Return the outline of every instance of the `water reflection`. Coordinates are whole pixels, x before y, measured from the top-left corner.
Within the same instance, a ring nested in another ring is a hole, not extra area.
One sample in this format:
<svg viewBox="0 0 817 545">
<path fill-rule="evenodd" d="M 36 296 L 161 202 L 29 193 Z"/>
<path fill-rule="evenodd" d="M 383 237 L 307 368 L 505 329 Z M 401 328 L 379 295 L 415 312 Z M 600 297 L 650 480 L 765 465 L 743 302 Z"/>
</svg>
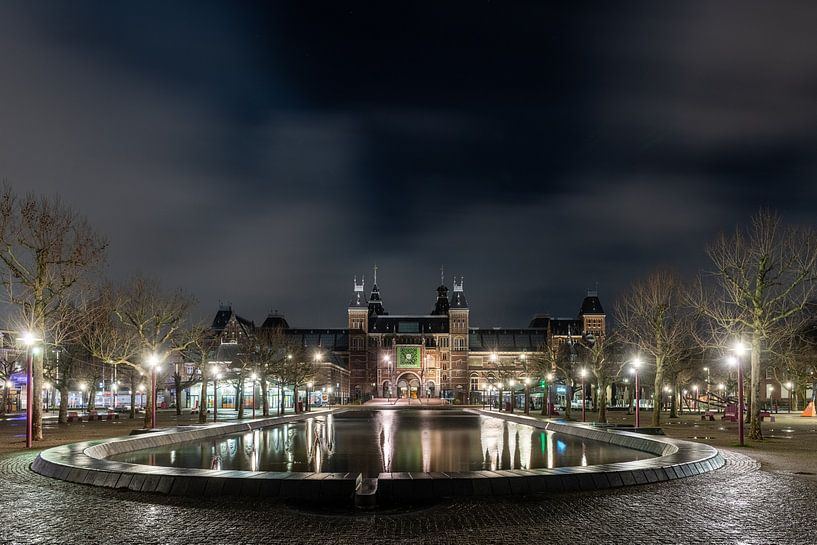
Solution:
<svg viewBox="0 0 817 545">
<path fill-rule="evenodd" d="M 450 411 L 388 411 L 320 417 L 222 438 L 217 441 L 194 442 L 128 453 L 112 458 L 121 461 L 169 466 L 260 471 L 362 472 L 368 476 L 376 476 L 382 472 L 426 471 L 431 472 L 549 468 L 561 466 L 602 464 L 650 457 L 644 453 L 561 435 L 498 419 Z"/>
</svg>

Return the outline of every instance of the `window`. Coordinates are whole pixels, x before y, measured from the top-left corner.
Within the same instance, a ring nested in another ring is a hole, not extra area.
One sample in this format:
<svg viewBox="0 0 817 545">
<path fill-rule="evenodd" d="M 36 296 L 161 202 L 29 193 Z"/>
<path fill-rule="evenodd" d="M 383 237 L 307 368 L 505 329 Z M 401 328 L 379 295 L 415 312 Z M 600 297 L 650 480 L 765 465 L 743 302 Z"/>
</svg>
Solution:
<svg viewBox="0 0 817 545">
<path fill-rule="evenodd" d="M 449 346 L 449 337 L 445 336 L 441 336 L 443 337 L 439 337 L 439 347 L 444 348 L 448 348 Z"/>
<path fill-rule="evenodd" d="M 441 356 L 441 360 L 445 362 L 449 360 L 449 353 L 447 352 L 442 352 Z"/>
<path fill-rule="evenodd" d="M 479 380 L 478 376 L 474 375 L 473 374 L 470 378 L 470 390 L 473 391 L 478 391 L 479 389 Z"/>
<path fill-rule="evenodd" d="M 460 350 L 460 351 L 465 349 L 465 339 L 461 337 L 455 337 L 454 340 L 454 350 Z"/>
</svg>

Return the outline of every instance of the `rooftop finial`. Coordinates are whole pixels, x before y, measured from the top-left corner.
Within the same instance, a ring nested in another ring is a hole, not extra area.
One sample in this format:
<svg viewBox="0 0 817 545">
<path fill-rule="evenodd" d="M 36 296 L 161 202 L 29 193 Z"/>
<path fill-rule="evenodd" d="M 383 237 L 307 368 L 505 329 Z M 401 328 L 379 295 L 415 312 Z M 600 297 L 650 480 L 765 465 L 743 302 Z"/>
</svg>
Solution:
<svg viewBox="0 0 817 545">
<path fill-rule="evenodd" d="M 378 284 L 377 283 L 377 272 L 378 268 L 375 262 L 374 267 L 374 285 Z"/>
<path fill-rule="evenodd" d="M 444 279 L 444 265 L 441 265 L 440 271 L 441 275 L 441 285 L 443 285 L 445 284 Z"/>
</svg>

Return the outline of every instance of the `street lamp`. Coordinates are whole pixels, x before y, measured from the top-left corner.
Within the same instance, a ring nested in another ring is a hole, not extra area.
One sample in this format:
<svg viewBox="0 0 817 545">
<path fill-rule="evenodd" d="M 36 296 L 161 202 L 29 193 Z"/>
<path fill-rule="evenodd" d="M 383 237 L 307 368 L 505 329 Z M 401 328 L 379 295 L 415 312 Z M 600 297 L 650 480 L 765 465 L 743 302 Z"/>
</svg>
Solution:
<svg viewBox="0 0 817 545">
<path fill-rule="evenodd" d="M 157 400 L 156 383 L 156 374 L 159 367 L 160 359 L 155 353 L 148 356 L 148 361 L 151 371 L 151 414 L 151 423 L 150 428 L 155 428 L 156 424 L 156 404 Z"/>
<path fill-rule="evenodd" d="M 86 402 L 85 401 L 85 393 L 87 386 L 84 382 L 79 385 L 81 393 L 80 408 L 86 408 L 87 406 Z"/>
<path fill-rule="evenodd" d="M 309 381 L 306 385 L 307 390 L 306 391 L 306 410 L 308 413 L 311 409 L 311 405 L 310 400 L 311 394 L 310 392 L 313 386 L 313 382 Z"/>
<path fill-rule="evenodd" d="M 390 399 L 392 391 L 392 373 L 391 358 L 389 354 L 384 354 L 383 361 L 385 362 L 387 371 L 388 381 L 387 399 L 390 403 Z"/>
<path fill-rule="evenodd" d="M 331 386 L 330 385 L 327 389 L 327 391 L 329 395 L 329 399 L 330 405 L 333 405 L 335 400 L 334 400 L 332 395 L 333 393 L 333 387 Z"/>
<path fill-rule="evenodd" d="M 585 378 L 587 373 L 586 369 L 582 368 L 580 372 L 581 379 L 582 399 L 582 422 L 586 422 L 586 417 L 585 384 Z"/>
<path fill-rule="evenodd" d="M 141 395 L 141 407 L 144 408 L 144 399 L 145 385 L 140 383 L 138 387 L 138 389 Z"/>
<path fill-rule="evenodd" d="M 642 363 L 638 357 L 633 360 L 632 374 L 633 372 L 635 379 L 635 424 L 636 428 L 640 427 L 640 397 L 639 378 L 638 369 Z"/>
<path fill-rule="evenodd" d="M 729 358 L 729 363 L 732 365 L 736 365 L 738 370 L 738 409 L 737 413 L 738 419 L 738 424 L 739 442 L 740 446 L 745 446 L 744 435 L 744 421 L 743 417 L 744 395 L 743 372 L 741 358 L 749 349 L 740 341 L 735 344 L 733 350 L 737 356 Z"/>
<path fill-rule="evenodd" d="M 508 381 L 510 393 L 510 412 L 513 413 L 515 405 L 515 386 L 516 382 L 513 378 Z"/>
<path fill-rule="evenodd" d="M 786 382 L 786 387 L 788 391 L 789 397 L 789 405 L 788 412 L 791 413 L 792 405 L 792 399 L 793 401 L 792 394 L 792 390 L 793 386 L 792 382 Z"/>
<path fill-rule="evenodd" d="M 503 395 L 503 385 L 501 381 L 496 382 L 497 396 L 497 408 L 500 413 L 502 411 Z"/>
<path fill-rule="evenodd" d="M 26 377 L 26 448 L 32 448 L 33 436 L 33 364 L 34 344 L 40 340 L 30 331 L 24 332 L 19 340 L 26 346 L 27 352 Z"/>
<path fill-rule="evenodd" d="M 112 407 L 115 413 L 116 407 L 116 398 L 118 387 L 118 386 L 114 381 L 111 385 L 112 397 Z"/>
</svg>

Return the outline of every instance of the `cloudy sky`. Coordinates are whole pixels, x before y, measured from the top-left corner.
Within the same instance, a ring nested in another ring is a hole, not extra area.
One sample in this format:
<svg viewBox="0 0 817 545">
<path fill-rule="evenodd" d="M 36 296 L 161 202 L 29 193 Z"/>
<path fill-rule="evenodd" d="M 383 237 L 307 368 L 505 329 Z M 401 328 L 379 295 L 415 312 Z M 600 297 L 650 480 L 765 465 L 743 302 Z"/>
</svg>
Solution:
<svg viewBox="0 0 817 545">
<path fill-rule="evenodd" d="M 58 193 L 110 239 L 108 274 L 117 279 L 137 272 L 158 277 L 168 287 L 182 286 L 198 298 L 200 317 L 210 317 L 221 301 L 231 301 L 239 314 L 260 322 L 271 308 L 283 311 L 294 326 L 343 326 L 354 275 L 365 274 L 368 289 L 375 262 L 386 309 L 393 314 L 429 312 L 444 264 L 449 286 L 452 274 L 463 275 L 475 325 L 521 327 L 538 311 L 566 317 L 576 313 L 587 288 L 597 285 L 608 308 L 631 281 L 662 265 L 690 274 L 707 265 L 703 247 L 717 234 L 747 220 L 761 205 L 777 208 L 790 223 L 815 223 L 817 192 L 817 3 L 681 2 L 610 3 L 397 2 L 35 2 L 6 0 L 0 8 L 0 174 L 20 192 Z"/>
</svg>

